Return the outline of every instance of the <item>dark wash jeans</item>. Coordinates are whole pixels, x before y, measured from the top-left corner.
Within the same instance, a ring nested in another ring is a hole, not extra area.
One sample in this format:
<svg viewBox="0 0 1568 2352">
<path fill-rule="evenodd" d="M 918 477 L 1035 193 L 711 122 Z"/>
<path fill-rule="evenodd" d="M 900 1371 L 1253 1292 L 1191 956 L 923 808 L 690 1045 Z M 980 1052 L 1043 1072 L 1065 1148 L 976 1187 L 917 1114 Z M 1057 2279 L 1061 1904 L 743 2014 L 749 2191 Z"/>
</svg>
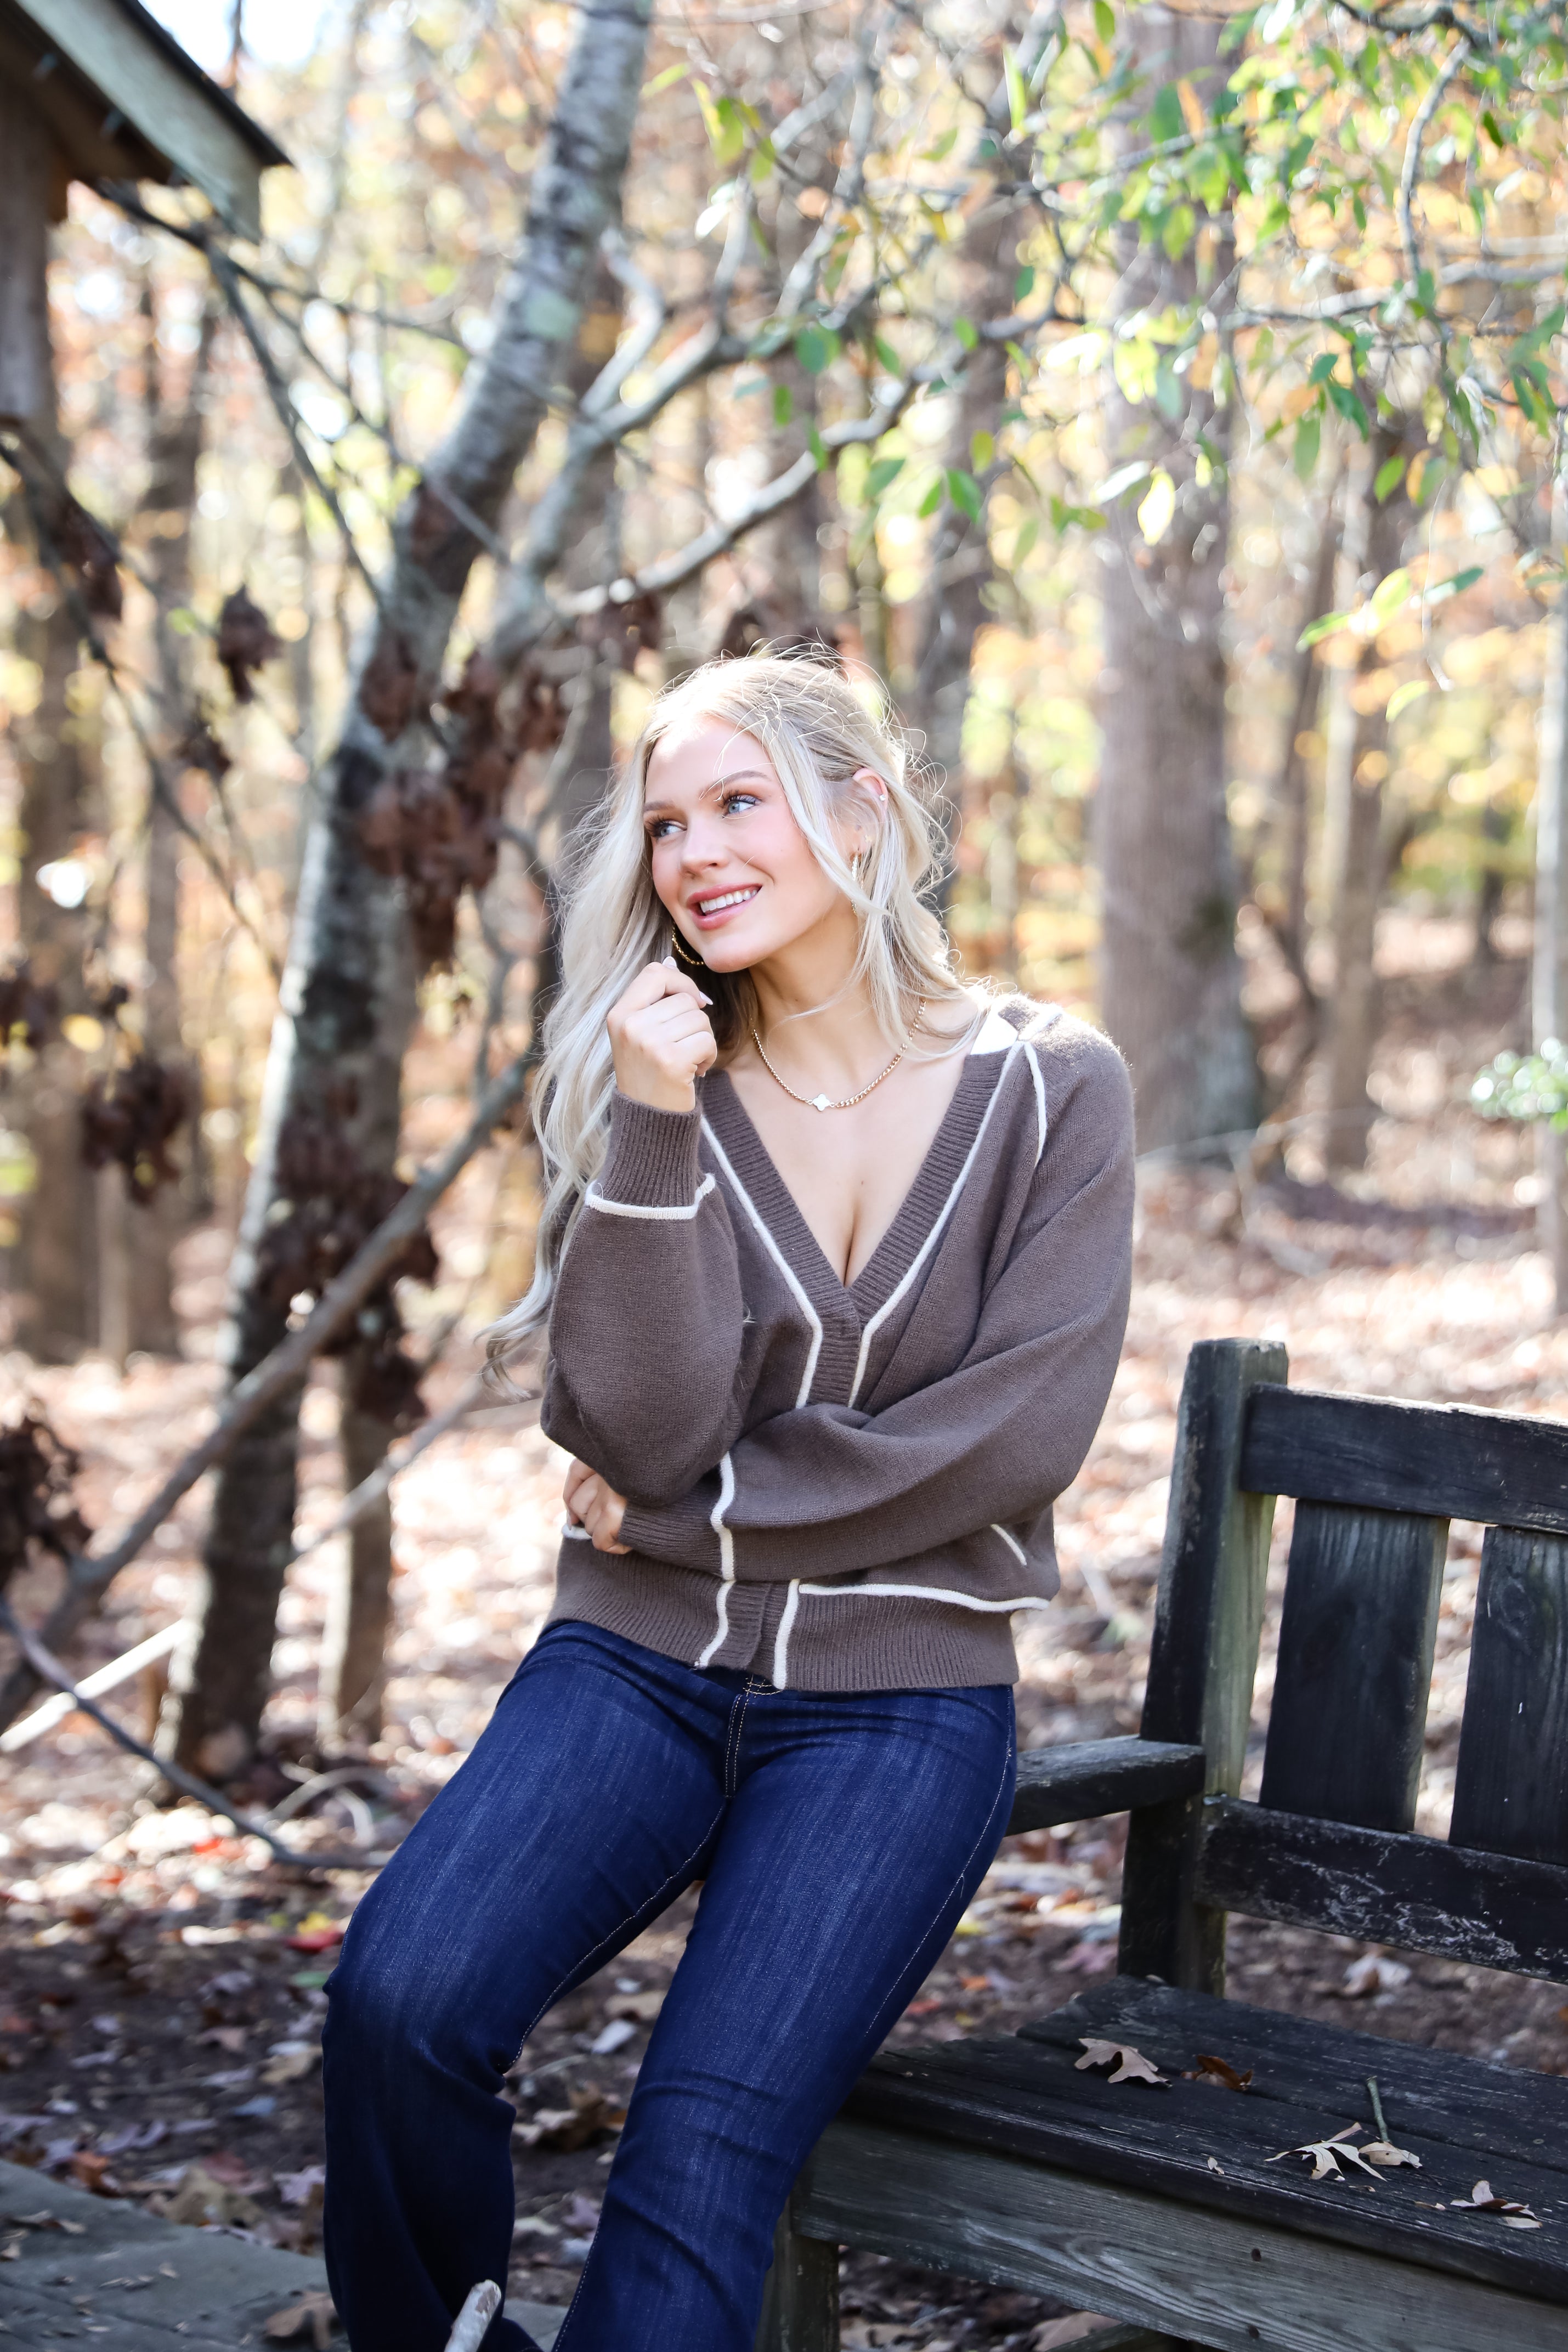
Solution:
<svg viewBox="0 0 1568 2352">
<path fill-rule="evenodd" d="M 835 1696 L 785 1690 L 727 1670 L 695 1670 L 583 1622 L 549 1627 L 519 1668 L 477 1745 L 358 1908 L 331 1981 L 324 2053 L 328 2159 L 325 2231 L 329 2277 L 354 2352 L 440 2352 L 464 2295 L 482 2278 L 505 2283 L 514 2216 L 510 2106 L 500 2081 L 542 2014 L 621 1950 L 696 1879 L 706 1880 L 695 1923 L 642 2065 L 588 2258 L 558 2352 L 750 2352 L 779 2212 L 804 2158 L 942 1951 L 1006 1829 L 1015 1781 L 1014 1701 L 1009 1686 Z M 525 2352 L 530 2339 L 501 2314 L 486 2337 L 486 2352 Z"/>
</svg>

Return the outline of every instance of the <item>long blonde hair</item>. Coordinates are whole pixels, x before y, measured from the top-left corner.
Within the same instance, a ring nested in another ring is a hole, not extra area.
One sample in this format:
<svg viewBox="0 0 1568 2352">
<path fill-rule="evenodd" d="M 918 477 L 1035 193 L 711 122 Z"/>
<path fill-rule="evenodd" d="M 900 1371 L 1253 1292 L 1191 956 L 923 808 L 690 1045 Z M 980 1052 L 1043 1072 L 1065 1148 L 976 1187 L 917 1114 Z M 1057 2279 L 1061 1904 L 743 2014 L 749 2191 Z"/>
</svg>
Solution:
<svg viewBox="0 0 1568 2352">
<path fill-rule="evenodd" d="M 856 961 L 846 988 L 863 982 L 878 1024 L 891 1043 L 904 1040 L 916 1002 L 961 1007 L 967 1034 L 976 1006 L 953 972 L 946 935 L 921 895 L 940 871 L 942 828 L 918 785 L 905 740 L 886 707 L 872 709 L 840 669 L 816 659 L 761 655 L 705 665 L 660 695 L 605 805 L 581 831 L 559 886 L 561 987 L 543 1025 L 544 1051 L 533 1100 L 546 1181 L 532 1284 L 521 1302 L 486 1333 L 489 1360 L 497 1370 L 546 1324 L 559 1267 L 585 1192 L 605 1159 L 615 1077 L 606 1018 L 639 970 L 671 950 L 672 919 L 653 890 L 643 808 L 647 761 L 661 740 L 706 719 L 726 721 L 766 748 L 794 817 L 821 867 L 852 902 L 861 919 Z M 758 1018 L 755 985 L 744 971 L 704 976 L 722 1061 L 734 1052 Z M 852 780 L 868 768 L 886 785 L 886 807 L 865 855 L 852 866 L 838 845 L 832 820 L 865 802 Z"/>
</svg>

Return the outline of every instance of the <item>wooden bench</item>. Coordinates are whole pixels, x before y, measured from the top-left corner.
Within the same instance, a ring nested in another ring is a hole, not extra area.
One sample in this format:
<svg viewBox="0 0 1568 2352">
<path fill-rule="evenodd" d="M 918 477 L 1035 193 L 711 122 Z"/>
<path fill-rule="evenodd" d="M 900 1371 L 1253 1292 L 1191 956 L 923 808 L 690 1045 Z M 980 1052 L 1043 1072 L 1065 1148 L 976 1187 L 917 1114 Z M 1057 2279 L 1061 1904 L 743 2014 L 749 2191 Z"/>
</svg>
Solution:
<svg viewBox="0 0 1568 2352">
<path fill-rule="evenodd" d="M 1557 1982 L 1568 1982 L 1568 1424 L 1290 1389 L 1282 1348 L 1227 1340 L 1194 1348 L 1184 1386 L 1142 1737 L 1024 1755 L 1013 1832 L 1129 1809 L 1118 1975 L 1011 2037 L 886 2050 L 873 2064 L 812 2155 L 782 2220 L 758 2352 L 831 2352 L 838 2346 L 837 2270 L 840 2243 L 1065 2300 L 1117 2322 L 1082 2352 L 1186 2344 L 1233 2352 L 1568 2352 L 1568 2079 L 1494 2066 L 1224 2000 L 1226 1914 L 1232 1911 Z M 1449 1518 L 1487 1524 L 1449 1838 L 1413 1832 Z M 1260 1801 L 1240 1799 L 1275 1496 L 1297 1497 Z M 1377 2137 L 1368 2079 L 1375 2077 L 1391 2140 L 1421 2167 L 1319 2179 L 1291 2149 L 1359 2124 Z M 1161 2088 L 1080 2069 L 1084 2036 L 1133 2044 L 1169 2079 Z M 1460 2204 L 1481 2179 L 1539 2220 L 1535 2230 Z M 1186 2078 L 1208 2053 L 1253 2076 L 1241 2094 Z"/>
</svg>

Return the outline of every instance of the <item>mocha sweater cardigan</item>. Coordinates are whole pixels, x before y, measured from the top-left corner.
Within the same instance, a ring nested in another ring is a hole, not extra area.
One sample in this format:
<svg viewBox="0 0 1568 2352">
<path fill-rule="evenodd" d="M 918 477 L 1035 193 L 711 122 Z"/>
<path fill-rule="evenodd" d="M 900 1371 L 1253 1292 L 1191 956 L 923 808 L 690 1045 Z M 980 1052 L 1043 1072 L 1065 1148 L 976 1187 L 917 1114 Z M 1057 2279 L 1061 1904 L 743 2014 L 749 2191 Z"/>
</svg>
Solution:
<svg viewBox="0 0 1568 2352">
<path fill-rule="evenodd" d="M 551 1316 L 543 1427 L 629 1499 L 620 1536 L 630 1555 L 601 1553 L 577 1527 L 563 1529 L 551 1621 L 582 1619 L 691 1664 L 746 1670 L 779 1686 L 837 1692 L 1000 1684 L 1017 1680 L 1011 1615 L 1044 1607 L 1058 1589 L 1051 1507 L 1079 1470 L 1105 1406 L 1125 1327 L 1134 1191 L 1131 1093 L 1124 1065 L 1104 1036 L 1054 1010 L 1013 998 L 988 1013 L 936 1136 L 897 1215 L 869 1262 L 847 1288 L 826 1261 L 726 1076 L 700 1080 L 698 1108 L 677 1115 L 615 1097 L 608 1156 L 570 1239 Z"/>
</svg>

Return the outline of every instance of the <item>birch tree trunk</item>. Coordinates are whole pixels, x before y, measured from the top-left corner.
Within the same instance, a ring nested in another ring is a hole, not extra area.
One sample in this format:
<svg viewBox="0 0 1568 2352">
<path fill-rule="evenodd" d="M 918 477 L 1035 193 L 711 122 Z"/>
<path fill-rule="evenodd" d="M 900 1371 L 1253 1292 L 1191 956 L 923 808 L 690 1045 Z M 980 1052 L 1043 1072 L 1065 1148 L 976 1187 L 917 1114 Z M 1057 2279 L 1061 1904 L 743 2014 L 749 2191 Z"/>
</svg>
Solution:
<svg viewBox="0 0 1568 2352">
<path fill-rule="evenodd" d="M 1167 410 L 1153 400 L 1133 406 L 1112 381 L 1104 410 L 1108 466 L 1141 459 L 1169 476 L 1175 488 L 1175 513 L 1151 545 L 1125 509 L 1119 509 L 1104 576 L 1103 751 L 1094 826 L 1103 887 L 1102 1010 L 1107 1027 L 1133 1068 L 1141 1149 L 1175 1145 L 1252 1126 L 1258 1111 L 1255 1049 L 1242 1013 L 1235 927 L 1237 884 L 1226 797 L 1226 666 L 1221 636 L 1229 514 L 1223 470 L 1199 482 L 1198 435 L 1223 456 L 1228 447 L 1229 413 L 1188 374 L 1167 388 Z M 1219 24 L 1148 5 L 1128 18 L 1147 93 L 1186 78 L 1201 89 L 1216 72 Z M 1116 304 L 1117 315 L 1192 300 L 1199 289 L 1198 247 L 1173 263 L 1160 248 L 1134 250 L 1129 239 Z M 1230 264 L 1229 226 L 1223 217 L 1205 225 L 1204 283 L 1218 280 Z"/>
<path fill-rule="evenodd" d="M 350 1136 L 364 1166 L 390 1169 L 398 1146 L 398 1075 L 414 1006 L 412 954 L 396 885 L 371 870 L 360 850 L 359 818 L 384 772 L 425 761 L 434 749 L 427 718 L 462 593 L 482 543 L 470 520 L 492 531 L 519 465 L 530 450 L 578 330 L 602 231 L 615 219 L 641 86 L 650 0 L 623 0 L 580 16 L 543 160 L 535 176 L 520 254 L 500 299 L 490 350 L 470 371 L 456 420 L 397 520 L 393 558 L 358 664 L 344 734 L 319 782 L 267 1077 L 261 1126 L 231 1282 L 230 1371 L 238 1377 L 281 1337 L 287 1316 L 257 1294 L 257 1248 L 278 1201 L 278 1140 L 291 1110 L 319 1099 L 327 1075 L 360 1087 Z M 274 1630 L 295 1512 L 298 1391 L 292 1392 L 230 1454 L 220 1475 L 205 1555 L 204 1590 L 191 1650 L 179 1663 L 168 1735 L 177 1755 L 209 1777 L 233 1777 L 256 1752 Z"/>
<path fill-rule="evenodd" d="M 1533 1043 L 1538 1050 L 1552 1042 L 1568 1040 L 1568 593 L 1561 593 L 1546 622 L 1547 653 L 1539 730 L 1539 764 L 1536 803 L 1536 879 L 1531 1009 Z M 1552 1269 L 1556 1314 L 1568 1315 L 1568 1171 L 1564 1136 L 1543 1122 L 1537 1127 L 1539 1171 L 1545 1185 L 1538 1213 L 1538 1238 Z M 1553 488 L 1552 541 L 1560 553 L 1568 544 L 1568 477 L 1560 474 Z"/>
<path fill-rule="evenodd" d="M 1332 670 L 1324 776 L 1324 861 L 1335 979 L 1326 1040 L 1326 1159 L 1332 1167 L 1360 1168 L 1365 1162 L 1369 1125 L 1367 1085 L 1380 1023 L 1380 994 L 1375 961 L 1376 920 L 1386 878 L 1385 816 L 1388 767 L 1385 697 L 1368 701 L 1361 684 L 1380 665 L 1375 638 L 1364 639 L 1354 667 Z M 1347 610 L 1398 566 L 1410 512 L 1401 488 L 1379 505 L 1373 492 L 1378 469 L 1402 447 L 1408 427 L 1404 419 L 1378 424 L 1353 457 L 1348 479 L 1336 607 Z"/>
</svg>

